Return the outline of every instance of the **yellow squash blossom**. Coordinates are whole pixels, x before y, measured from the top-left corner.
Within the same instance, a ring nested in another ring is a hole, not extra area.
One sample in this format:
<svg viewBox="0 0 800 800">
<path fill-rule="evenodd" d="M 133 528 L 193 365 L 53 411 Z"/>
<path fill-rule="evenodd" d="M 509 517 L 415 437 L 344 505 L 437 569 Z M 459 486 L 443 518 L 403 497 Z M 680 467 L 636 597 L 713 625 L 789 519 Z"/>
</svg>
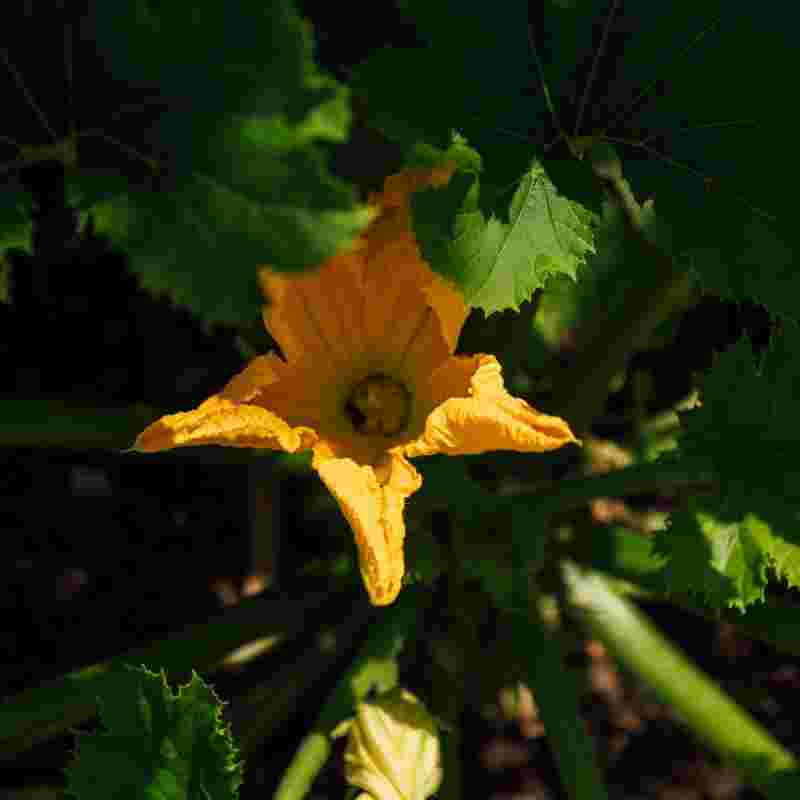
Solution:
<svg viewBox="0 0 800 800">
<path fill-rule="evenodd" d="M 258 275 L 269 304 L 264 309 L 264 324 L 282 349 L 283 358 L 273 352 L 254 359 L 219 392 L 191 411 L 164 416 L 140 434 L 132 449 L 149 453 L 178 446 L 210 444 L 313 452 L 312 465 L 336 499 L 355 534 L 361 572 L 372 604 L 389 605 L 400 592 L 404 570 L 403 543 L 405 532 L 403 510 L 406 499 L 421 487 L 421 476 L 407 458 L 442 453 L 456 456 L 503 449 L 531 452 L 549 451 L 576 440 L 565 420 L 543 414 L 505 391 L 499 363 L 493 355 L 453 356 L 468 310 L 460 294 L 438 277 L 422 259 L 410 225 L 409 198 L 416 189 L 447 184 L 452 170 L 442 169 L 405 171 L 386 179 L 383 191 L 369 198 L 378 213 L 350 250 L 332 257 L 315 270 L 295 276 L 262 269 Z"/>
</svg>

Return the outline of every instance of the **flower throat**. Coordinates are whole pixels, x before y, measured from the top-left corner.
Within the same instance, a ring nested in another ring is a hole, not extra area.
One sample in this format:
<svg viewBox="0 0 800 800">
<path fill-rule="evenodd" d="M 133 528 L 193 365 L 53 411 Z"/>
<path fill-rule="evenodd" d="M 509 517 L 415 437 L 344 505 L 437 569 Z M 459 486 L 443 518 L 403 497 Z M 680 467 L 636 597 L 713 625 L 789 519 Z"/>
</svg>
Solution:
<svg viewBox="0 0 800 800">
<path fill-rule="evenodd" d="M 411 402 L 409 392 L 401 383 L 382 375 L 374 375 L 366 378 L 354 387 L 347 402 L 345 409 L 356 431 L 363 434 L 382 435 L 388 437 L 401 433 L 406 427 L 409 421 Z"/>
</svg>

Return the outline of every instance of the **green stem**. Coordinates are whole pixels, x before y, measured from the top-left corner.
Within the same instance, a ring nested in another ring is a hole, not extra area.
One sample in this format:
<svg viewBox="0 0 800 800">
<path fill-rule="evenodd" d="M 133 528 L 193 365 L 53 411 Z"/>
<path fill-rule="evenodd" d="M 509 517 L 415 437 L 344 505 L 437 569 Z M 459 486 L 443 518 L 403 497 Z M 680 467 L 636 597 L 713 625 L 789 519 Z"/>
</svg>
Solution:
<svg viewBox="0 0 800 800">
<path fill-rule="evenodd" d="M 608 647 L 622 663 L 649 684 L 678 711 L 692 730 L 723 758 L 737 766 L 750 782 L 775 798 L 797 796 L 800 780 L 797 760 L 757 722 L 696 667 L 671 643 L 630 603 L 611 590 L 606 581 L 596 573 L 584 572 L 565 561 L 564 574 L 571 601 L 592 633 Z"/>
<path fill-rule="evenodd" d="M 649 492 L 688 489 L 708 492 L 715 488 L 714 475 L 708 470 L 678 462 L 656 462 L 634 465 L 607 473 L 560 481 L 554 485 L 552 491 L 526 492 L 515 495 L 514 502 L 527 504 L 539 511 L 546 509 L 548 513 L 564 511 L 580 508 L 589 501 L 599 497 L 618 497 Z"/>
<path fill-rule="evenodd" d="M 332 749 L 331 734 L 340 723 L 353 716 L 356 705 L 373 689 L 387 690 L 397 683 L 397 670 L 396 657 L 417 616 L 419 593 L 407 587 L 393 606 L 381 611 L 368 638 L 328 698 L 310 732 L 303 738 L 274 795 L 274 800 L 301 800 L 309 791 L 315 778 L 326 762 Z"/>
<path fill-rule="evenodd" d="M 0 445 L 8 447 L 61 447 L 81 450 L 96 449 L 125 452 L 145 427 L 164 413 L 144 406 L 112 407 L 95 407 L 78 405 L 59 396 L 20 397 L 12 395 L 0 395 Z M 162 463 L 176 462 L 223 463 L 250 464 L 265 452 L 261 450 L 205 446 L 179 448 L 156 454 L 136 455 Z"/>
<path fill-rule="evenodd" d="M 362 634 L 372 617 L 372 609 L 364 608 L 350 614 L 329 632 L 336 645 L 331 648 L 327 642 L 328 638 L 315 634 L 313 642 L 293 658 L 268 676 L 267 680 L 250 690 L 244 695 L 231 700 L 228 711 L 234 733 L 245 758 L 255 753 L 265 741 L 277 735 L 282 727 L 303 705 L 303 697 L 338 664 L 354 639 Z M 298 662 L 306 665 L 300 672 L 297 667 Z"/>
<path fill-rule="evenodd" d="M 614 581 L 614 588 L 628 596 L 637 597 L 653 602 L 668 602 L 716 624 L 721 620 L 734 625 L 742 635 L 762 641 L 781 651 L 800 656 L 800 642 L 797 635 L 797 622 L 800 617 L 800 607 L 770 600 L 749 606 L 744 614 L 736 609 L 712 609 L 698 606 L 690 597 L 667 591 L 663 579 L 663 560 L 654 556 L 652 550 L 652 538 L 620 527 L 609 528 L 589 526 L 583 531 L 579 531 L 567 551 L 569 558 L 585 566 L 604 574 Z"/>
<path fill-rule="evenodd" d="M 624 368 L 630 355 L 645 344 L 656 327 L 673 312 L 685 306 L 689 298 L 690 280 L 687 271 L 649 239 L 642 220 L 641 209 L 616 164 L 608 171 L 598 163 L 593 166 L 609 197 L 624 212 L 630 244 L 638 251 L 642 264 L 639 281 L 628 293 L 623 310 L 612 318 L 600 313 L 577 332 L 578 350 L 568 368 L 553 367 L 554 385 L 549 404 L 554 411 L 569 421 L 572 428 L 579 434 L 588 430 L 591 422 L 603 409 L 612 377 Z"/>
<path fill-rule="evenodd" d="M 346 606 L 352 601 L 342 596 L 332 600 L 330 592 L 309 593 L 300 600 L 293 596 L 291 600 L 276 593 L 270 592 L 229 609 L 211 621 L 194 625 L 171 637 L 100 663 L 84 667 L 46 684 L 26 690 L 4 701 L 0 707 L 0 761 L 12 758 L 39 742 L 60 734 L 89 719 L 96 713 L 96 698 L 101 692 L 101 685 L 122 664 L 142 664 L 154 670 L 165 668 L 168 673 L 187 674 L 193 669 L 212 670 L 232 651 L 244 644 L 260 639 L 273 649 L 307 629 L 309 625 L 309 617 L 330 606 Z"/>
<path fill-rule="evenodd" d="M 587 732 L 579 711 L 579 692 L 575 675 L 566 669 L 562 657 L 560 640 L 549 630 L 541 612 L 540 595 L 530 575 L 530 565 L 540 563 L 544 555 L 544 537 L 530 537 L 530 531 L 519 524 L 514 524 L 512 515 L 512 533 L 514 548 L 514 570 L 513 575 L 515 603 L 518 610 L 514 618 L 514 642 L 522 662 L 527 664 L 528 682 L 534 694 L 558 767 L 560 776 L 568 797 L 572 800 L 608 800 L 596 761 L 593 743 Z"/>
</svg>

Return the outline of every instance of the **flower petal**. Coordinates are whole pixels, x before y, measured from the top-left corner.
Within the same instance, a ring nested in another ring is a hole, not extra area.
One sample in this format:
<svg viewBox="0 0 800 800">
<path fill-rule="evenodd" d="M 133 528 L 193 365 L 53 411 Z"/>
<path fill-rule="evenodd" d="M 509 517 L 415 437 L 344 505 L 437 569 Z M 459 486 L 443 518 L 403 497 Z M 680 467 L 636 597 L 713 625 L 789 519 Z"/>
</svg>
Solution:
<svg viewBox="0 0 800 800">
<path fill-rule="evenodd" d="M 214 395 L 193 410 L 165 416 L 150 425 L 138 436 L 131 449 L 140 452 L 154 452 L 181 446 L 218 444 L 226 446 L 281 449 L 290 452 L 308 448 L 317 440 L 313 429 L 300 427 L 293 428 L 273 413 L 257 406 L 239 403 Z"/>
<path fill-rule="evenodd" d="M 259 355 L 250 361 L 241 372 L 236 375 L 230 380 L 219 394 L 226 399 L 238 402 L 249 402 L 255 397 L 266 387 L 280 380 L 282 362 L 273 354 Z"/>
<path fill-rule="evenodd" d="M 361 349 L 364 336 L 363 309 L 360 301 L 363 291 L 360 280 L 363 258 L 357 241 L 353 249 L 329 259 L 317 268 L 298 275 L 284 275 L 263 267 L 258 273 L 259 283 L 268 303 L 263 312 L 265 326 L 280 346 L 288 362 L 295 365 L 303 361 L 330 364 L 331 360 L 346 363 Z"/>
<path fill-rule="evenodd" d="M 423 259 L 413 232 L 410 213 L 411 195 L 416 191 L 428 188 L 437 188 L 447 184 L 454 170 L 452 165 L 431 169 L 410 169 L 386 178 L 382 192 L 370 195 L 370 202 L 378 204 L 383 210 L 381 214 L 366 231 L 366 240 L 368 275 L 366 280 L 375 282 L 377 291 L 370 292 L 368 296 L 384 298 L 384 303 L 390 302 L 384 287 L 388 276 L 402 275 L 411 281 L 410 286 L 423 293 L 426 303 L 435 313 L 438 331 L 444 338 L 449 354 L 454 351 L 460 331 L 469 311 L 459 291 L 437 275 Z M 382 315 L 396 322 L 407 318 L 408 314 L 400 313 L 396 301 L 391 309 L 385 307 Z M 399 331 L 394 329 L 393 338 L 408 342 L 408 337 L 398 336 Z M 404 352 L 410 349 L 406 344 Z"/>
<path fill-rule="evenodd" d="M 406 498 L 419 489 L 422 482 L 419 472 L 400 455 L 387 453 L 385 461 L 376 466 L 360 465 L 351 459 L 331 457 L 322 446 L 316 449 L 312 464 L 336 500 L 354 532 L 362 577 L 371 601 L 375 605 L 386 605 L 393 602 L 401 589 L 404 567 L 403 543 L 405 535 L 403 510 Z"/>
<path fill-rule="evenodd" d="M 407 206 L 409 197 L 413 192 L 430 187 L 438 188 L 447 184 L 455 169 L 455 164 L 431 168 L 410 168 L 390 176 L 385 179 L 382 193 L 371 194 L 369 201 L 388 208 L 395 207 Z"/>
<path fill-rule="evenodd" d="M 461 293 L 437 274 L 432 273 L 432 280 L 425 290 L 429 305 L 435 310 L 439 318 L 443 334 L 446 340 L 451 354 L 455 351 L 459 336 L 470 310 L 466 304 Z"/>
<path fill-rule="evenodd" d="M 419 437 L 405 446 L 403 452 L 410 457 L 442 453 L 450 455 L 476 454 L 494 450 L 512 450 L 524 452 L 542 452 L 556 449 L 571 442 L 579 443 L 566 422 L 558 417 L 542 414 L 523 400 L 512 396 L 506 391 L 503 383 L 501 366 L 493 355 L 477 355 L 464 357 L 452 357 L 432 375 L 428 389 L 428 397 L 423 399 L 428 405 L 424 429 Z"/>
<path fill-rule="evenodd" d="M 279 344 L 290 366 L 305 364 L 328 369 L 358 365 L 367 372 L 385 372 L 403 375 L 424 373 L 424 379 L 453 352 L 468 310 L 459 292 L 433 273 L 421 256 L 411 225 L 409 200 L 414 190 L 447 184 L 453 167 L 408 170 L 386 178 L 383 192 L 370 196 L 377 216 L 346 252 L 339 253 L 314 270 L 290 277 L 262 267 L 258 277 L 269 304 L 264 309 L 264 324 Z"/>
<path fill-rule="evenodd" d="M 308 448 L 317 441 L 317 434 L 309 424 L 293 426 L 273 411 L 258 404 L 259 397 L 283 384 L 287 369 L 285 363 L 274 354 L 256 357 L 217 394 L 209 398 L 194 410 L 165 416 L 151 424 L 138 436 L 131 449 L 142 452 L 154 452 L 181 446 L 216 444 L 230 446 L 279 449 L 290 452 Z M 314 421 L 317 417 L 307 416 L 302 421 Z M 295 403 L 301 407 L 299 391 Z"/>
</svg>

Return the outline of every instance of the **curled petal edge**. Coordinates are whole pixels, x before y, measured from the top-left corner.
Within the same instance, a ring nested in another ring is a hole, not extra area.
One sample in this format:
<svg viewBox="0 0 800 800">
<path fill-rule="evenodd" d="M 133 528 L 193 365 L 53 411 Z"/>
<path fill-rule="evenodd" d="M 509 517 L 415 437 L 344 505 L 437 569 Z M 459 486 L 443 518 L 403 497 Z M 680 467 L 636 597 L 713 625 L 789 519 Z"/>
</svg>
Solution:
<svg viewBox="0 0 800 800">
<path fill-rule="evenodd" d="M 437 454 L 458 455 L 478 454 L 495 450 L 511 450 L 521 452 L 544 452 L 556 449 L 570 443 L 581 444 L 563 419 L 541 413 L 526 402 L 509 394 L 503 384 L 501 366 L 494 356 L 482 354 L 468 357 L 451 357 L 431 378 L 431 395 L 435 404 L 428 414 L 421 435 L 403 447 L 405 456 L 413 457 Z"/>
<path fill-rule="evenodd" d="M 193 410 L 165 416 L 152 423 L 138 436 L 131 449 L 138 452 L 151 453 L 182 446 L 217 445 L 241 447 L 279 449 L 290 453 L 309 448 L 317 441 L 317 433 L 308 427 L 292 427 L 278 416 L 262 408 L 230 400 L 215 394 Z"/>
</svg>

